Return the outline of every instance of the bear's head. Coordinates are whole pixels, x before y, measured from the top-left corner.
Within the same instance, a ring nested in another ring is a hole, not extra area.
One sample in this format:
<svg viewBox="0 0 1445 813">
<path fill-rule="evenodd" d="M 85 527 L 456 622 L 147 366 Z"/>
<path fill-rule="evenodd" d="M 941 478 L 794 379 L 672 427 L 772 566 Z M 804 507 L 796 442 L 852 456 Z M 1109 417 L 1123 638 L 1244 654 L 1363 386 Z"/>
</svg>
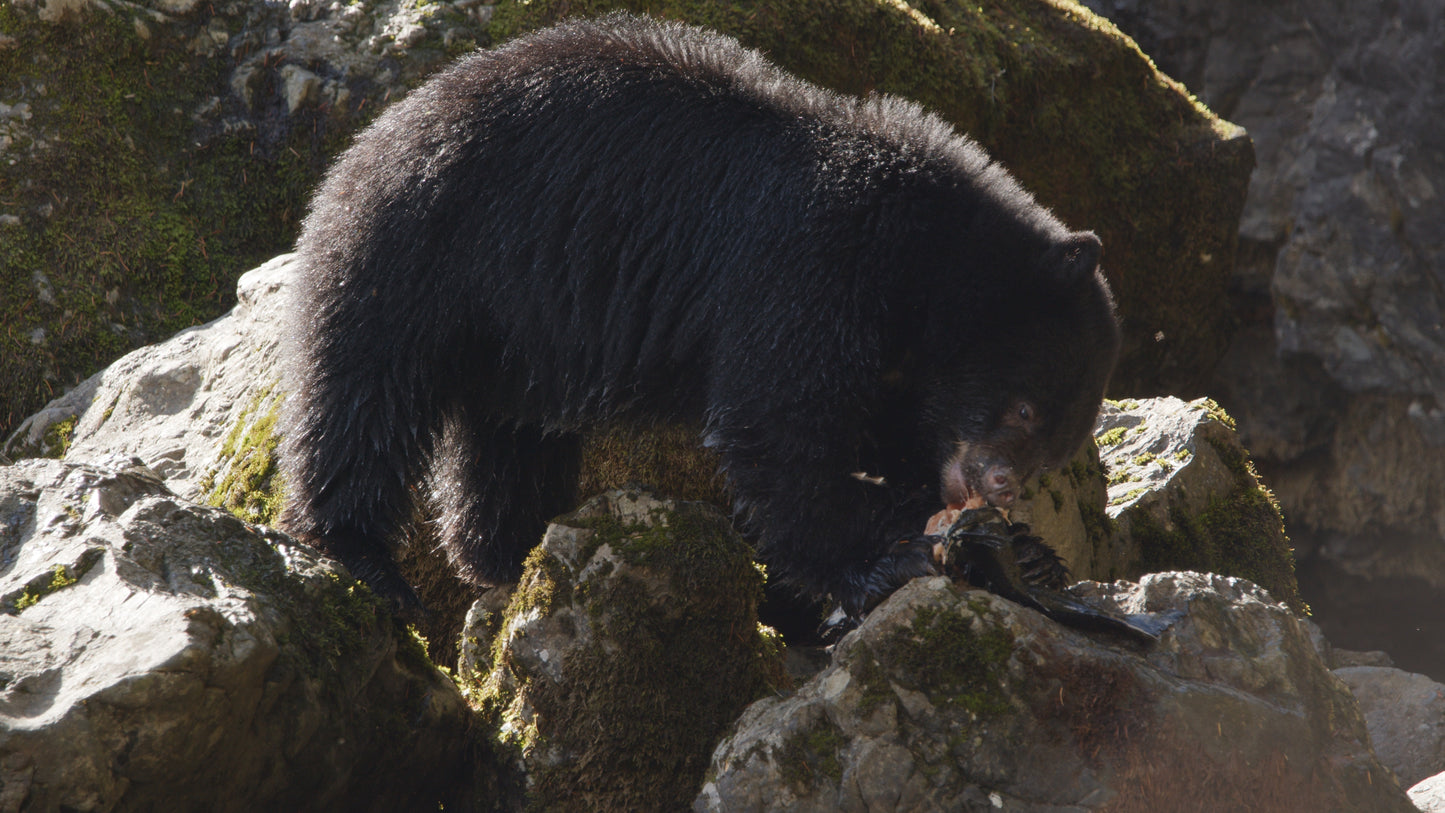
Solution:
<svg viewBox="0 0 1445 813">
<path fill-rule="evenodd" d="M 1034 259 L 997 278 L 968 303 L 955 303 L 959 321 L 947 333 L 955 344 L 944 347 L 925 387 L 925 421 L 934 436 L 943 499 L 947 504 L 974 507 L 987 503 L 1006 508 L 1018 498 L 1023 481 L 1039 471 L 1064 465 L 1090 436 L 1120 349 L 1120 333 L 1111 293 L 1099 267 L 1101 242 L 1090 232 L 1071 233 L 1032 253 Z"/>
</svg>

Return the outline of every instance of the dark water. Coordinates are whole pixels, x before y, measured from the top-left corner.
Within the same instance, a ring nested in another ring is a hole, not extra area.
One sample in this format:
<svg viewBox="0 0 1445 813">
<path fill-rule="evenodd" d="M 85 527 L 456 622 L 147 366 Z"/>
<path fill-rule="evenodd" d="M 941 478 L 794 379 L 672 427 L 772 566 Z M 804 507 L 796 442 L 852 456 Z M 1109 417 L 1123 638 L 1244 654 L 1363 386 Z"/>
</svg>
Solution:
<svg viewBox="0 0 1445 813">
<path fill-rule="evenodd" d="M 1427 675 L 1436 681 L 1445 683 L 1445 592 L 1433 587 L 1421 578 L 1388 578 L 1364 579 L 1346 572 L 1327 559 L 1318 556 L 1301 559 L 1296 568 L 1301 592 L 1313 611 L 1312 619 L 1322 628 L 1327 639 L 1337 648 L 1363 651 L 1382 650 L 1389 654 L 1398 668 Z"/>
</svg>

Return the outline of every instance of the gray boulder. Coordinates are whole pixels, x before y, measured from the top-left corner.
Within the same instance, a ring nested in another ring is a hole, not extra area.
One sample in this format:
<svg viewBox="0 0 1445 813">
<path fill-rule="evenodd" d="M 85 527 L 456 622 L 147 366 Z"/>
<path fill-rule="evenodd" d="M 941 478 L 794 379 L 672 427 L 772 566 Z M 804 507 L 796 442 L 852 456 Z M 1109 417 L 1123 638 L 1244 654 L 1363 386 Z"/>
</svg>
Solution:
<svg viewBox="0 0 1445 813">
<path fill-rule="evenodd" d="M 1140 650 L 1101 635 L 1082 635 L 988 593 L 960 589 L 944 578 L 916 579 L 883 604 L 837 647 L 832 665 L 791 696 L 762 699 L 748 708 L 732 735 L 719 746 L 694 811 L 927 811 L 989 810 L 1036 811 L 1131 810 L 1414 811 L 1403 791 L 1372 753 L 1366 730 L 1347 688 L 1326 669 L 1292 613 L 1246 581 L 1199 574 L 1169 573 L 1146 576 L 1140 583 L 1084 584 L 1073 589 L 1083 598 L 1129 611 L 1178 612 L 1181 617 L 1153 649 Z"/>
<path fill-rule="evenodd" d="M 277 533 L 176 497 L 153 472 L 131 461 L 91 466 L 36 459 L 0 468 L 0 811 L 258 810 L 275 809 L 427 810 L 469 804 L 496 785 L 485 748 L 472 734 L 472 715 L 455 686 L 429 663 L 420 647 L 396 629 L 385 611 L 339 567 Z"/>
<path fill-rule="evenodd" d="M 1357 700 L 1379 757 L 1398 777 L 1402 785 L 1408 787 L 1445 770 L 1445 686 L 1423 675 L 1385 667 L 1355 666 L 1335 670 L 1335 674 L 1345 682 Z"/>
</svg>

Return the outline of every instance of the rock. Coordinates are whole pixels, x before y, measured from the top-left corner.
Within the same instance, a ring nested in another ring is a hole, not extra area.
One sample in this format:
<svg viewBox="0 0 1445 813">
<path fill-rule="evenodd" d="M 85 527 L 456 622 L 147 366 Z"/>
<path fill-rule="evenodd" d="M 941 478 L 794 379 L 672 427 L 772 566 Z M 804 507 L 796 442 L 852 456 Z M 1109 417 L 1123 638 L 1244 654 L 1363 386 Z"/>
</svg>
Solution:
<svg viewBox="0 0 1445 813">
<path fill-rule="evenodd" d="M 1428 813 L 1445 813 L 1445 772 L 1420 782 L 1408 790 L 1409 797 L 1419 810 Z"/>
<path fill-rule="evenodd" d="M 426 809 L 465 804 L 494 787 L 496 771 L 486 746 L 472 736 L 472 715 L 457 690 L 390 621 L 381 606 L 335 565 L 279 534 L 174 496 L 154 472 L 117 457 L 118 463 L 91 466 L 36 459 L 0 469 L 0 810 L 95 810 Z"/>
<path fill-rule="evenodd" d="M 164 342 L 133 351 L 22 423 L 0 451 L 13 458 L 57 451 L 45 438 L 58 423 L 71 422 L 65 456 L 78 462 L 118 453 L 141 458 L 179 494 L 193 500 L 203 499 L 215 491 L 214 483 L 232 480 L 235 448 L 227 455 L 225 440 L 235 432 L 243 434 L 254 424 L 254 416 L 271 414 L 279 403 L 279 312 L 294 269 L 294 255 L 283 255 L 243 275 L 237 286 L 237 305 L 226 317 L 182 332 Z M 259 512 L 247 520 L 271 519 Z"/>
<path fill-rule="evenodd" d="M 1397 669 L 1367 666 L 1335 669 L 1335 674 L 1345 682 L 1358 702 L 1377 754 L 1382 762 L 1394 772 L 1402 786 L 1408 787 L 1445 770 L 1445 686 L 1425 676 Z"/>
<path fill-rule="evenodd" d="M 295 271 L 295 255 L 281 255 L 242 276 L 237 286 L 237 306 L 225 316 L 179 333 L 167 341 L 132 351 L 24 421 L 0 448 L 0 455 L 16 459 L 34 455 L 54 456 L 81 463 L 120 452 L 138 458 L 166 479 L 167 486 L 186 499 L 226 508 L 249 522 L 274 523 L 285 496 L 275 477 L 274 450 L 280 439 L 274 424 L 285 392 L 278 365 L 283 343 L 279 321 Z M 714 458 L 681 428 L 664 427 L 648 434 L 621 427 L 586 439 L 582 478 L 588 489 L 598 490 L 638 481 L 652 482 L 682 496 L 725 498 Z M 454 663 L 464 618 L 477 590 L 461 582 L 431 541 L 425 523 L 412 528 L 412 543 L 398 551 L 404 570 L 431 612 L 421 628 L 438 663 Z M 616 454 L 624 443 L 631 452 Z"/>
<path fill-rule="evenodd" d="M 1445 169 L 1437 134 L 1445 123 L 1445 87 L 1428 80 L 1445 68 L 1445 9 L 1431 0 L 1406 0 L 1363 15 L 1324 0 L 1307 0 L 1267 10 L 1247 1 L 1201 4 L 1185 0 L 1090 0 L 1087 4 L 1114 19 L 1167 73 L 1181 80 L 1215 110 L 1248 128 L 1255 143 L 1258 166 L 1242 216 L 1235 310 L 1242 327 L 1209 388 L 1240 422 L 1242 437 L 1277 492 L 1297 544 L 1309 598 L 1330 634 L 1353 646 L 1385 646 L 1413 668 L 1445 680 L 1445 636 L 1437 609 L 1445 590 L 1445 506 L 1437 487 L 1445 473 L 1445 295 L 1445 242 L 1438 225 L 1445 216 Z M 1338 583 L 1350 584 L 1350 596 L 1338 601 Z"/>
<path fill-rule="evenodd" d="M 1144 573 L 1187 567 L 1247 578 L 1265 587 L 1278 599 L 1300 612 L 1304 609 L 1294 577 L 1292 555 L 1278 506 L 1260 480 L 1234 432 L 1233 420 L 1208 399 L 1185 402 L 1173 397 L 1104 403 L 1096 430 L 1102 464 L 1107 471 L 1109 502 L 1107 512 L 1116 527 L 1109 575 L 1134 578 Z"/>
<path fill-rule="evenodd" d="M 1153 650 L 1141 651 L 1104 637 L 1085 636 L 985 592 L 960 589 L 942 577 L 914 580 L 882 605 L 836 647 L 833 664 L 791 696 L 766 698 L 751 705 L 714 754 L 709 780 L 693 804 L 694 811 L 1067 810 L 1128 810 L 1413 811 L 1404 793 L 1372 754 L 1363 722 L 1347 689 L 1326 670 L 1291 611 L 1243 580 L 1188 573 L 1147 575 L 1140 583 L 1082 584 L 1076 594 L 1128 611 L 1179 612 L 1181 617 Z"/>
<path fill-rule="evenodd" d="M 506 741 L 516 748 L 526 775 L 528 809 L 612 810 L 674 810 L 683 808 L 698 791 L 711 749 L 745 705 L 784 680 L 777 640 L 756 623 L 763 581 L 746 546 L 719 512 L 702 504 L 661 501 L 645 493 L 617 490 L 595 497 L 575 513 L 555 521 L 528 560 L 523 577 L 498 623 L 494 613 L 478 611 L 483 630 L 469 627 L 465 637 L 478 639 L 472 651 L 493 652 L 494 659 L 460 675 Z"/>
<path fill-rule="evenodd" d="M 1106 579 L 1122 575 L 1113 547 L 1113 526 L 1106 513 L 1107 489 L 1097 446 L 1091 443 L 1085 445 L 1065 467 L 1036 475 L 1023 485 L 1019 500 L 1009 511 L 1009 520 L 1029 524 L 1032 533 L 1043 539 L 1064 561 L 1073 577 L 1080 579 Z"/>
<path fill-rule="evenodd" d="M 0 246 L 0 264 L 21 279 L 41 270 L 52 280 L 53 292 L 6 287 L 0 332 L 45 339 L 0 353 L 0 434 L 8 434 L 20 418 L 125 351 L 218 316 L 233 304 L 230 294 L 238 274 L 265 257 L 284 251 L 293 240 L 309 191 L 349 131 L 456 54 L 486 40 L 484 15 L 461 4 L 406 0 L 351 3 L 338 0 L 112 3 L 105 0 L 26 0 L 6 4 L 0 31 L 0 120 L 0 222 L 12 224 Z"/>
</svg>

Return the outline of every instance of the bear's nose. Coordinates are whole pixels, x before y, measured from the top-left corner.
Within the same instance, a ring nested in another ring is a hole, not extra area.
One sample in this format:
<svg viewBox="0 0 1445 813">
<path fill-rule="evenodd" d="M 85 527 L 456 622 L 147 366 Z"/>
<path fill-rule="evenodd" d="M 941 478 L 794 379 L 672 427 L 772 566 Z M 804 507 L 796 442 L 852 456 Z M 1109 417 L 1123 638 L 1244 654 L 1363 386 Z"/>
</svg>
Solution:
<svg viewBox="0 0 1445 813">
<path fill-rule="evenodd" d="M 989 467 L 985 475 L 985 482 L 988 489 L 988 499 L 991 504 L 1000 507 L 1006 507 L 1012 504 L 1016 499 L 1016 493 L 1012 486 L 1011 472 L 1005 467 L 1001 466 Z"/>
</svg>

